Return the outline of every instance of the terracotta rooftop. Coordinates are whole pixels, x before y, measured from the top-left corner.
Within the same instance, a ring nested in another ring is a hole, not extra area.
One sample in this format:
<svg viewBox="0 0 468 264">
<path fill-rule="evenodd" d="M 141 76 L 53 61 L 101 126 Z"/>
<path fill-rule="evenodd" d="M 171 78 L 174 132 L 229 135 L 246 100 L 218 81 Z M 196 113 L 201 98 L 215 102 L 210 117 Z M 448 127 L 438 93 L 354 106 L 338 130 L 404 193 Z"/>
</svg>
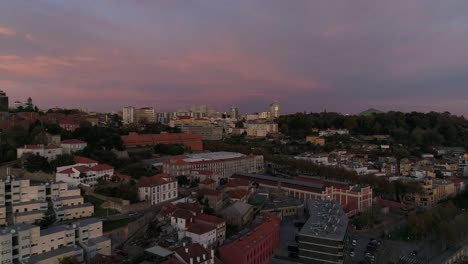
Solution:
<svg viewBox="0 0 468 264">
<path fill-rule="evenodd" d="M 207 260 L 211 259 L 211 252 L 206 249 L 201 245 L 197 243 L 194 243 L 177 249 L 175 250 L 177 255 L 178 255 L 187 263 L 191 263 L 190 260 L 192 258 L 194 264 L 202 263 L 207 261 Z M 206 258 L 204 261 L 203 257 L 203 254 L 205 254 Z M 197 257 L 199 257 L 200 261 L 197 261 Z"/>
<path fill-rule="evenodd" d="M 241 199 L 248 195 L 249 192 L 245 190 L 232 190 L 227 192 L 228 196 L 232 199 Z"/>
<path fill-rule="evenodd" d="M 222 194 L 221 192 L 217 190 L 207 189 L 202 189 L 198 191 L 203 194 L 205 196 L 218 196 Z"/>
<path fill-rule="evenodd" d="M 183 209 L 179 209 L 175 211 L 172 216 L 176 218 L 181 218 L 186 220 L 190 219 L 194 217 L 192 213 L 192 212 Z"/>
<path fill-rule="evenodd" d="M 117 178 L 121 180 L 130 180 L 131 178 L 131 176 L 122 174 L 115 174 L 111 177 L 113 178 Z"/>
<path fill-rule="evenodd" d="M 197 220 L 204 221 L 202 222 L 207 222 L 215 224 L 220 224 L 225 222 L 224 219 L 218 217 L 213 215 L 204 214 L 200 214 L 195 218 L 195 222 L 197 222 Z"/>
<path fill-rule="evenodd" d="M 192 212 L 197 214 L 202 213 L 202 207 L 197 203 L 180 202 L 175 205 L 177 208 L 182 209 L 188 210 Z"/>
<path fill-rule="evenodd" d="M 200 184 L 208 185 L 216 183 L 216 181 L 212 179 L 206 179 L 202 181 L 201 180 Z"/>
<path fill-rule="evenodd" d="M 247 186 L 251 185 L 249 183 L 249 181 L 241 179 L 236 179 L 232 178 L 234 179 L 230 179 L 228 183 L 225 185 L 228 187 L 234 187 Z"/>
<path fill-rule="evenodd" d="M 71 174 L 75 173 L 73 169 L 71 168 L 70 168 L 57 172 L 60 173 L 67 174 Z"/>
<path fill-rule="evenodd" d="M 98 163 L 98 162 L 92 159 L 85 157 L 78 156 L 74 156 L 74 161 L 77 163 L 89 164 L 94 163 Z"/>
<path fill-rule="evenodd" d="M 210 225 L 201 223 L 196 223 L 190 225 L 187 230 L 189 232 L 200 235 L 205 234 L 212 231 L 216 229 L 217 228 Z"/>
<path fill-rule="evenodd" d="M 170 176 L 169 174 L 161 173 L 162 174 L 158 174 L 151 177 L 141 177 L 138 183 L 138 187 L 152 187 L 161 185 L 174 182 L 176 181 L 175 177 Z"/>
<path fill-rule="evenodd" d="M 94 166 L 90 169 L 92 170 L 95 171 L 100 171 L 109 170 L 113 169 L 113 167 L 107 164 L 99 164 Z"/>
</svg>

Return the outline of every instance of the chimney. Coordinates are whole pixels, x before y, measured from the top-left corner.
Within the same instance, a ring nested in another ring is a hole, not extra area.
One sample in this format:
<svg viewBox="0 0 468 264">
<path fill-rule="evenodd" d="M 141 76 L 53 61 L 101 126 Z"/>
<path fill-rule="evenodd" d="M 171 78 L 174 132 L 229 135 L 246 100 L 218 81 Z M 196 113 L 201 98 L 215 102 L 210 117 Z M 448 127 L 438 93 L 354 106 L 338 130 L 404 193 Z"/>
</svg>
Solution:
<svg viewBox="0 0 468 264">
<path fill-rule="evenodd" d="M 185 241 L 184 243 L 183 241 L 183 247 L 187 246 L 186 245 Z"/>
<path fill-rule="evenodd" d="M 190 258 L 190 264 L 193 264 L 193 258 Z"/>
<path fill-rule="evenodd" d="M 206 254 L 203 254 L 203 260 L 206 260 Z"/>
<path fill-rule="evenodd" d="M 189 250 L 187 249 L 189 248 L 185 248 L 185 253 L 188 253 Z"/>
<path fill-rule="evenodd" d="M 214 259 L 214 251 L 215 250 L 211 249 L 211 258 Z"/>
<path fill-rule="evenodd" d="M 197 256 L 197 262 L 200 263 L 200 258 L 201 257 Z"/>
</svg>

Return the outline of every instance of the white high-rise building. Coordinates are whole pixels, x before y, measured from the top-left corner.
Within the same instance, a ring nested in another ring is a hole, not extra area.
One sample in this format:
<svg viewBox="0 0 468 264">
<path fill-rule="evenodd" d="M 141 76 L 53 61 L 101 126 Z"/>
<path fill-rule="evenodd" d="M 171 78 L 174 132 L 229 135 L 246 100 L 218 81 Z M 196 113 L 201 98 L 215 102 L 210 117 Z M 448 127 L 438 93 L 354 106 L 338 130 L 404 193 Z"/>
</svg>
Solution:
<svg viewBox="0 0 468 264">
<path fill-rule="evenodd" d="M 122 115 L 123 123 L 126 124 L 130 124 L 135 122 L 135 107 L 129 106 L 123 108 Z"/>
<path fill-rule="evenodd" d="M 271 104 L 270 105 L 270 117 L 273 118 L 278 118 L 280 115 L 279 103 L 276 101 Z"/>
</svg>

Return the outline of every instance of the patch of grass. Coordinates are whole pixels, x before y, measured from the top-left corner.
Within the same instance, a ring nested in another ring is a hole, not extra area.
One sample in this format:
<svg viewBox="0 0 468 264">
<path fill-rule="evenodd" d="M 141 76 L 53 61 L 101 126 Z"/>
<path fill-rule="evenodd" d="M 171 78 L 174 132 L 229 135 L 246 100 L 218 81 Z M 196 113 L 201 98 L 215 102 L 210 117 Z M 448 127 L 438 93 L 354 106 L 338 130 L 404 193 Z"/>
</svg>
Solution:
<svg viewBox="0 0 468 264">
<path fill-rule="evenodd" d="M 93 196 L 89 195 L 84 195 L 84 201 L 93 204 L 95 208 L 94 209 L 94 216 L 99 217 L 104 217 L 110 215 L 118 214 L 120 212 L 114 209 L 110 209 L 102 208 L 101 206 L 104 202 L 104 201 Z"/>
<path fill-rule="evenodd" d="M 105 232 L 113 230 L 127 225 L 135 220 L 135 218 L 127 218 L 125 219 L 115 220 L 111 221 L 107 221 L 103 222 L 103 231 Z"/>
</svg>

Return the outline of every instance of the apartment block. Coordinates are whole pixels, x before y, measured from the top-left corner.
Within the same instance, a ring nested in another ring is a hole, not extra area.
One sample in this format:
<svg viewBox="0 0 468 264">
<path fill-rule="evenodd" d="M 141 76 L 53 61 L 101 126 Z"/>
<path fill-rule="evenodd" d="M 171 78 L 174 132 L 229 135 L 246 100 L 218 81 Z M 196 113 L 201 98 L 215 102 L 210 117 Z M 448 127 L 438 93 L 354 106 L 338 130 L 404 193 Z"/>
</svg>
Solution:
<svg viewBox="0 0 468 264">
<path fill-rule="evenodd" d="M 59 155 L 63 154 L 62 148 L 60 146 L 52 145 L 26 145 L 23 147 L 17 148 L 17 157 L 20 158 L 25 154 L 29 153 L 34 155 L 38 155 L 46 158 L 50 161 L 54 159 Z"/>
<path fill-rule="evenodd" d="M 58 263 L 64 257 L 77 257 L 77 261 L 89 260 L 97 254 L 111 255 L 111 243 L 110 239 L 102 236 L 102 221 L 95 219 L 87 219 L 74 222 L 69 225 L 54 226 L 40 231 L 40 227 L 27 224 L 19 224 L 0 229 L 0 252 L 2 252 L 2 263 Z"/>
<path fill-rule="evenodd" d="M 66 154 L 71 154 L 76 152 L 82 150 L 87 147 L 87 143 L 83 141 L 76 139 L 71 139 L 69 140 L 64 140 L 60 143 L 62 150 L 63 153 Z"/>
</svg>

